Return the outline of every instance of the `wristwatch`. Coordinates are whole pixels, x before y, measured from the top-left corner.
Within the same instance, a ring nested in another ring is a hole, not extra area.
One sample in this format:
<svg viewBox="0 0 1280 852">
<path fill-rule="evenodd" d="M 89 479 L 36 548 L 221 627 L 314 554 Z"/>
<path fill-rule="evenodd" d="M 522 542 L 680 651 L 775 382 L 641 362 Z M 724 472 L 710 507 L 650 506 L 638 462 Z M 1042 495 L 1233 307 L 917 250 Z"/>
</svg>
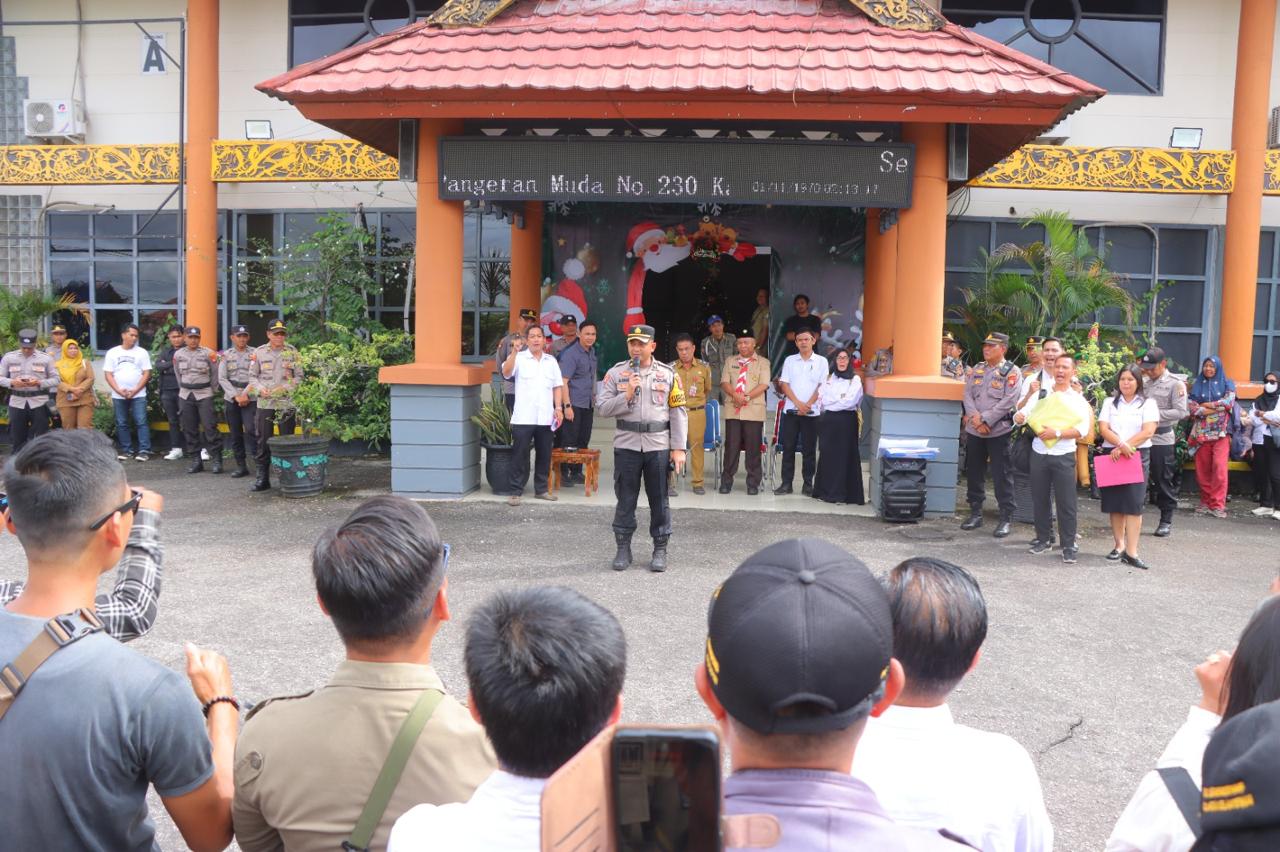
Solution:
<svg viewBox="0 0 1280 852">
<path fill-rule="evenodd" d="M 1059 440 L 1062 438 L 1062 434 L 1061 430 L 1055 429 L 1055 438 Z"/>
</svg>

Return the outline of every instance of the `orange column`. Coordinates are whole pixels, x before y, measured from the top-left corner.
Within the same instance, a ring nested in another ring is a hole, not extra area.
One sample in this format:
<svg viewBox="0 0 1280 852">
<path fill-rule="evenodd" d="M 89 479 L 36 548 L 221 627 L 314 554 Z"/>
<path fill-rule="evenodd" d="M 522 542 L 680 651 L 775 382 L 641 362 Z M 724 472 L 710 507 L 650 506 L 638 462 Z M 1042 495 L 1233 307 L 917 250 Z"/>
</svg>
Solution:
<svg viewBox="0 0 1280 852">
<path fill-rule="evenodd" d="M 542 202 L 532 201 L 524 203 L 524 228 L 517 228 L 513 222 L 511 233 L 510 327 L 515 328 L 519 311 L 525 308 L 541 309 L 542 258 L 544 210 Z"/>
<path fill-rule="evenodd" d="M 896 224 L 885 233 L 881 233 L 881 217 L 885 211 L 870 208 L 867 212 L 864 276 L 862 356 L 865 363 L 870 363 L 878 349 L 887 348 L 893 344 L 895 305 L 895 284 L 897 261 L 897 241 L 898 233 Z"/>
<path fill-rule="evenodd" d="M 1269 93 L 1277 0 L 1242 0 L 1238 39 L 1233 115 L 1232 146 L 1236 152 L 1236 171 L 1234 189 L 1227 202 L 1224 254 L 1223 286 L 1219 330 L 1219 349 L 1226 373 L 1239 382 L 1249 380 L 1254 329 L 1257 261 L 1259 251 L 1264 170 L 1269 110 Z"/>
<path fill-rule="evenodd" d="M 895 307 L 892 338 L 894 347 L 894 376 L 939 377 L 939 340 L 943 323 L 947 197 L 947 143 L 946 126 L 942 124 L 905 124 L 904 140 L 915 145 L 915 167 L 912 206 L 902 211 L 897 226 L 898 244 Z"/>
<path fill-rule="evenodd" d="M 460 364 L 462 345 L 463 266 L 464 210 L 462 201 L 441 200 L 439 196 L 439 140 L 442 135 L 461 133 L 461 122 L 453 120 L 422 120 L 420 124 L 417 176 L 416 238 L 415 283 L 415 358 L 418 363 L 443 364 Z"/>
<path fill-rule="evenodd" d="M 186 299 L 185 324 L 203 327 L 206 341 L 221 340 L 221 330 L 217 328 L 217 189 L 213 177 L 212 142 L 218 135 L 219 107 L 219 0 L 189 0 L 187 11 L 187 128 L 185 201 L 186 211 Z"/>
</svg>

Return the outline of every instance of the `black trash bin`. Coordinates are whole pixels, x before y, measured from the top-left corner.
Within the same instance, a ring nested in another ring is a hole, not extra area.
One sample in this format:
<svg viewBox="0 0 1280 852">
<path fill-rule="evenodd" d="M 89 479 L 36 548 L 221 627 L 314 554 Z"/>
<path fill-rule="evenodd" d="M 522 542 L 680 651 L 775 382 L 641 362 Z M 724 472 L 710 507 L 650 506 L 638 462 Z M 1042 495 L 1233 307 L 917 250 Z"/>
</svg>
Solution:
<svg viewBox="0 0 1280 852">
<path fill-rule="evenodd" d="M 901 458 L 882 456 L 880 460 L 881 469 L 880 473 L 881 489 L 880 503 L 881 515 L 886 522 L 897 523 L 913 523 L 924 519 L 927 492 L 926 487 L 927 458 Z"/>
</svg>

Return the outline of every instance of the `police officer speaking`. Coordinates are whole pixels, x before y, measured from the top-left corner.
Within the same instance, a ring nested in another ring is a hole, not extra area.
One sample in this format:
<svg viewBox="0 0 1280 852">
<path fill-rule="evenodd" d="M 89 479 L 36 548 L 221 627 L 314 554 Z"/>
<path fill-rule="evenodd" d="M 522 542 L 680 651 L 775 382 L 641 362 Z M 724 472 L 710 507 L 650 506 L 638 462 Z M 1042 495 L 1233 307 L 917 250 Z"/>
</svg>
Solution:
<svg viewBox="0 0 1280 852">
<path fill-rule="evenodd" d="M 982 525 L 982 508 L 985 497 L 985 475 L 989 458 L 999 509 L 999 521 L 993 535 L 999 539 L 1009 535 L 1011 517 L 1015 508 L 1013 496 L 1012 466 L 1008 454 L 1010 433 L 1012 429 L 1014 408 L 1020 399 L 1021 371 L 1004 357 L 1010 340 L 1004 333 L 992 332 L 985 337 L 982 347 L 984 362 L 974 366 L 966 382 L 963 400 L 965 430 L 967 434 L 966 452 L 967 500 L 970 507 L 970 517 L 960 525 L 962 530 L 974 530 Z"/>
<path fill-rule="evenodd" d="M 624 570 L 632 563 L 631 540 L 636 528 L 635 511 L 642 479 L 650 508 L 650 532 L 654 542 L 650 571 L 660 572 L 666 569 L 668 540 L 672 529 L 667 492 L 667 473 L 671 463 L 678 473 L 684 469 L 687 434 L 687 414 L 682 390 L 673 368 L 652 358 L 656 347 L 653 327 L 646 325 L 631 326 L 627 338 L 630 360 L 617 363 L 606 373 L 597 405 L 599 415 L 617 418 L 614 440 L 615 486 L 617 502 L 613 526 L 618 551 L 612 563 L 613 570 Z"/>
<path fill-rule="evenodd" d="M 194 325 L 185 329 L 186 346 L 173 354 L 173 368 L 179 384 L 180 411 L 185 443 L 193 453 L 200 447 L 201 436 L 212 461 L 211 473 L 222 474 L 222 443 L 214 413 L 213 387 L 216 382 L 217 369 L 217 355 L 211 350 L 201 345 L 201 329 Z M 204 471 L 202 456 L 197 453 L 187 473 L 192 474 Z"/>
</svg>

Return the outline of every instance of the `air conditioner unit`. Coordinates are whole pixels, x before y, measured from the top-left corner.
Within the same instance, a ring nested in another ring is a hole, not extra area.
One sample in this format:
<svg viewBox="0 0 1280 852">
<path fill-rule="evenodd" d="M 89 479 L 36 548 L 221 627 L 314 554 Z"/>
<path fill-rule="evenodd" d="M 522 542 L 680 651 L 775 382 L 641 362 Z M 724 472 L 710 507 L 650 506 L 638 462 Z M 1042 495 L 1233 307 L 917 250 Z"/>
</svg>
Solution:
<svg viewBox="0 0 1280 852">
<path fill-rule="evenodd" d="M 1267 145 L 1269 149 L 1273 149 L 1280 148 L 1280 107 L 1273 107 L 1271 111 L 1268 127 L 1268 141 Z"/>
<path fill-rule="evenodd" d="M 83 141 L 85 133 L 85 116 L 82 102 L 73 100 L 39 100 L 29 99 L 24 101 L 24 122 L 25 134 L 30 137 L 43 138 L 72 139 Z"/>
</svg>

